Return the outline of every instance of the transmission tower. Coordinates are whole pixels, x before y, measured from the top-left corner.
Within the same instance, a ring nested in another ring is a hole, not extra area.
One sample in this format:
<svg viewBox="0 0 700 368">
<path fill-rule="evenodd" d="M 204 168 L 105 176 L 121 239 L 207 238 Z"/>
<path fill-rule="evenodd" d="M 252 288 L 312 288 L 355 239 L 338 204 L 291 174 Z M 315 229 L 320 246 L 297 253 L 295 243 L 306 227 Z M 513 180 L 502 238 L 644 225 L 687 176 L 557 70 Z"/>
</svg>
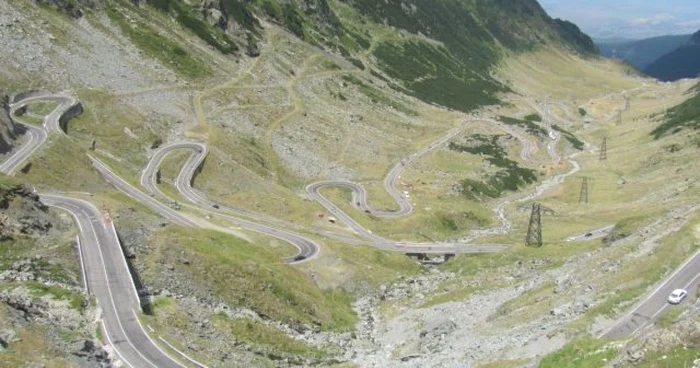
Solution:
<svg viewBox="0 0 700 368">
<path fill-rule="evenodd" d="M 541 207 L 539 203 L 533 203 L 532 208 L 526 240 L 526 246 L 535 246 L 539 247 L 542 246 L 541 221 Z"/>
<path fill-rule="evenodd" d="M 620 125 L 622 122 L 622 110 L 617 110 L 616 123 L 616 125 Z"/>
<path fill-rule="evenodd" d="M 588 203 L 588 186 L 589 178 L 585 176 L 583 177 L 582 178 L 582 182 L 579 199 L 579 203 Z"/>
<path fill-rule="evenodd" d="M 625 111 L 629 110 L 630 106 L 630 98 L 629 96 L 625 96 L 626 102 L 625 107 Z"/>
<path fill-rule="evenodd" d="M 549 126 L 550 124 L 549 111 L 549 102 L 548 100 L 549 96 L 546 96 L 544 100 L 543 115 L 543 121 L 546 126 Z"/>
<path fill-rule="evenodd" d="M 601 146 L 599 160 L 602 161 L 607 160 L 607 137 L 604 137 Z"/>
</svg>

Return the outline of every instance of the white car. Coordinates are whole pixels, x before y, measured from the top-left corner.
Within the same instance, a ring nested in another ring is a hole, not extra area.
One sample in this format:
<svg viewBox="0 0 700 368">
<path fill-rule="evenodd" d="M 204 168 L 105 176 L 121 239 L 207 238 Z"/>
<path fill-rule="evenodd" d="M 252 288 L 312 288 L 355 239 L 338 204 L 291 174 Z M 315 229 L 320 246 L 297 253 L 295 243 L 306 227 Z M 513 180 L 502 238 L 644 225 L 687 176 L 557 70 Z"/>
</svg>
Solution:
<svg viewBox="0 0 700 368">
<path fill-rule="evenodd" d="M 682 289 L 677 289 L 672 292 L 668 298 L 668 302 L 672 304 L 679 304 L 687 295 L 687 291 Z"/>
</svg>

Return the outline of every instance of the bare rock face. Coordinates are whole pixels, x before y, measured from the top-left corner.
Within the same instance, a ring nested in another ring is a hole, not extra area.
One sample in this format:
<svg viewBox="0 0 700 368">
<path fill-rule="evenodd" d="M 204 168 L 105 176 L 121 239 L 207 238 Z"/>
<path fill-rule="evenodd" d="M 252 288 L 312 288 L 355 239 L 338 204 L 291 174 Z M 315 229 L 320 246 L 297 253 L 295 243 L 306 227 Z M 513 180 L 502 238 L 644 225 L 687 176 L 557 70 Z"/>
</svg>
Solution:
<svg viewBox="0 0 700 368">
<path fill-rule="evenodd" d="M 3 95 L 1 101 L 2 109 L 0 112 L 0 154 L 8 153 L 14 146 L 13 142 L 17 138 L 16 129 L 15 125 L 13 121 L 10 117 L 9 110 L 9 98 L 7 95 Z"/>
<path fill-rule="evenodd" d="M 41 203 L 38 196 L 25 186 L 21 185 L 12 186 L 0 185 L 0 215 L 0 240 L 9 240 L 20 234 L 37 235 L 48 232 L 53 226 L 51 217 L 48 212 L 48 207 Z"/>
</svg>

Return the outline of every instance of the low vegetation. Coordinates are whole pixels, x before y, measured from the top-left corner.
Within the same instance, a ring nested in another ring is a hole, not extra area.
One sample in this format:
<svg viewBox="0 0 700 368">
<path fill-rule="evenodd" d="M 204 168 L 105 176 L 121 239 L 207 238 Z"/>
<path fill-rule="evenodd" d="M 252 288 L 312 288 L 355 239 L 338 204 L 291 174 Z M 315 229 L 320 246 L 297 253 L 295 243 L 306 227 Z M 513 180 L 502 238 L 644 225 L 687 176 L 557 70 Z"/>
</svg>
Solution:
<svg viewBox="0 0 700 368">
<path fill-rule="evenodd" d="M 82 295 L 60 287 L 54 286 L 49 286 L 36 282 L 27 282 L 25 285 L 35 297 L 40 297 L 46 295 L 51 295 L 56 300 L 67 300 L 71 308 L 81 311 L 87 306 L 87 299 Z"/>
<path fill-rule="evenodd" d="M 546 137 L 548 133 L 547 130 L 535 123 L 541 121 L 541 117 L 537 114 L 533 114 L 525 117 L 523 120 L 515 118 L 503 116 L 499 116 L 499 120 L 505 124 L 515 126 L 519 126 L 523 128 L 530 134 L 540 137 Z"/>
<path fill-rule="evenodd" d="M 174 13 L 177 20 L 181 25 L 191 31 L 204 41 L 224 54 L 230 54 L 235 52 L 239 49 L 236 43 L 232 40 L 230 36 L 223 32 L 222 30 L 202 21 L 188 4 L 177 0 L 157 0 L 153 1 L 149 1 L 148 4 L 164 12 L 170 12 Z"/>
<path fill-rule="evenodd" d="M 652 131 L 651 134 L 656 140 L 666 135 L 679 133 L 685 129 L 700 130 L 700 91 L 694 96 L 682 103 L 669 110 L 664 117 L 664 122 Z"/>
<path fill-rule="evenodd" d="M 607 361 L 617 355 L 617 351 L 613 347 L 605 346 L 606 342 L 592 338 L 579 338 L 570 342 L 561 349 L 544 357 L 540 363 L 539 368 L 601 368 L 605 366 Z"/>
<path fill-rule="evenodd" d="M 542 117 L 540 114 L 536 113 L 533 113 L 528 115 L 523 118 L 525 121 L 536 122 L 540 122 L 542 121 Z"/>
<path fill-rule="evenodd" d="M 375 103 L 379 103 L 411 116 L 417 116 L 418 112 L 410 108 L 405 105 L 390 98 L 384 93 L 375 87 L 370 86 L 358 78 L 352 75 L 343 75 L 342 79 L 356 86 L 359 91 L 370 99 L 371 102 Z"/>
<path fill-rule="evenodd" d="M 555 124 L 553 124 L 552 127 L 554 130 L 559 132 L 563 135 L 566 140 L 570 142 L 575 149 L 579 150 L 583 150 L 585 145 L 583 141 L 582 141 L 570 132 L 566 130 Z"/>
<path fill-rule="evenodd" d="M 678 346 L 666 351 L 648 352 L 645 356 L 643 361 L 636 365 L 636 367 L 645 368 L 668 368 L 693 367 L 696 360 L 700 358 L 700 345 L 696 342 L 685 342 L 684 346 Z"/>
<path fill-rule="evenodd" d="M 283 332 L 275 328 L 258 321 L 242 318 L 231 319 L 225 313 L 220 313 L 212 317 L 212 323 L 219 328 L 230 331 L 232 338 L 245 344 L 250 346 L 262 348 L 271 348 L 277 351 L 304 357 L 322 358 L 327 354 L 322 350 L 314 348 L 292 338 Z"/>
<path fill-rule="evenodd" d="M 465 152 L 470 154 L 487 156 L 486 161 L 500 170 L 490 175 L 485 181 L 481 181 L 470 179 L 464 179 L 461 183 L 461 192 L 468 197 L 473 198 L 477 198 L 483 196 L 494 198 L 499 197 L 506 191 L 516 191 L 520 186 L 531 184 L 537 181 L 537 177 L 535 171 L 531 169 L 520 167 L 517 162 L 509 159 L 504 149 L 498 143 L 498 139 L 502 136 L 498 135 L 487 136 L 478 134 L 470 136 L 469 142 L 465 145 L 450 142 L 449 149 L 460 152 Z"/>
<path fill-rule="evenodd" d="M 326 330 L 346 330 L 352 328 L 357 318 L 350 305 L 351 299 L 347 293 L 340 289 L 322 290 L 315 285 L 313 280 L 301 271 L 282 262 L 280 254 L 265 246 L 257 246 L 240 239 L 214 231 L 173 228 L 166 228 L 155 234 L 150 240 L 154 251 L 149 257 L 149 262 L 153 262 L 153 266 L 143 278 L 150 279 L 149 285 L 165 282 L 162 278 L 163 264 L 177 264 L 182 257 L 188 258 L 190 264 L 179 268 L 180 276 L 195 283 L 202 290 L 210 290 L 229 305 L 248 308 L 272 319 L 288 323 L 305 323 L 317 325 Z"/>
<path fill-rule="evenodd" d="M 132 9 L 134 7 L 128 4 L 111 1 L 106 4 L 105 9 L 106 13 L 109 17 L 133 43 L 137 47 L 142 50 L 146 54 L 159 60 L 162 64 L 187 77 L 194 78 L 200 78 L 210 75 L 211 71 L 207 64 L 190 54 L 180 45 L 168 37 L 161 35 L 152 27 L 137 17 L 130 17 L 128 20 L 125 15 L 125 8 Z"/>
</svg>

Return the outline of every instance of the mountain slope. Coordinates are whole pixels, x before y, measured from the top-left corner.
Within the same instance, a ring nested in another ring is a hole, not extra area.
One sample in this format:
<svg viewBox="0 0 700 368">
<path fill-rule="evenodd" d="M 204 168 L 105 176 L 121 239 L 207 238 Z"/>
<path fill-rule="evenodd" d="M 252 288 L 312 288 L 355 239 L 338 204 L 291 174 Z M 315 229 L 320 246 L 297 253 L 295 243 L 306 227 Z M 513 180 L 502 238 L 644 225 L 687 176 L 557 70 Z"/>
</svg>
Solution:
<svg viewBox="0 0 700 368">
<path fill-rule="evenodd" d="M 663 81 L 672 81 L 684 78 L 694 78 L 698 76 L 700 72 L 700 30 L 691 36 L 688 42 L 660 58 L 646 68 L 644 72 L 649 75 Z"/>
<path fill-rule="evenodd" d="M 16 128 L 14 122 L 10 119 L 9 112 L 9 98 L 7 95 L 3 95 L 0 90 L 0 95 L 2 107 L 2 111 L 0 111 L 0 155 L 8 152 L 12 149 L 14 140 L 16 139 Z"/>
<path fill-rule="evenodd" d="M 669 35 L 639 40 L 616 42 L 601 42 L 596 44 L 600 50 L 600 54 L 605 57 L 613 57 L 620 58 L 629 62 L 639 70 L 643 70 L 652 63 L 664 55 L 672 51 L 690 40 L 691 35 Z"/>
<path fill-rule="evenodd" d="M 38 86 L 72 95 L 83 103 L 85 113 L 70 121 L 67 135 L 55 134 L 29 160 L 33 169 L 16 177 L 41 192 L 61 190 L 93 203 L 113 219 L 149 314 L 138 316 L 155 341 L 158 336 L 209 367 L 327 366 L 442 367 L 459 363 L 477 367 L 505 357 L 530 365 L 574 336 L 588 333 L 589 321 L 626 306 L 663 275 L 656 271 L 673 269 L 691 248 L 671 241 L 652 256 L 626 260 L 638 244 L 603 247 L 598 241 L 565 242 L 572 235 L 618 223 L 614 237 L 628 236 L 657 212 L 698 196 L 696 190 L 677 194 L 675 183 L 695 182 L 697 170 L 676 171 L 672 159 L 690 167 L 696 147 L 677 141 L 683 134 L 650 143 L 648 114 L 680 100 L 673 89 L 626 74 L 618 63 L 590 56 L 596 48 L 573 24 L 549 18 L 534 1 L 440 0 L 426 1 L 257 0 L 253 1 L 106 1 L 45 0 L 40 7 L 28 0 L 0 2 L 0 23 L 12 31 L 0 33 L 0 44 L 8 45 L 0 58 L 0 80 L 6 66 L 19 65 L 17 92 Z M 460 256 L 429 272 L 405 255 L 351 243 L 361 239 L 304 190 L 308 183 L 331 180 L 365 186 L 371 206 L 389 212 L 398 205 L 385 188 L 387 175 L 408 158 L 394 186 L 415 204 L 404 218 L 380 219 L 355 208 L 348 190 L 328 187 L 322 194 L 373 234 L 401 242 L 446 242 L 475 233 L 494 235 L 476 239 L 479 244 L 507 244 L 512 247 L 503 253 Z M 208 154 L 191 185 L 217 206 L 196 208 L 178 192 L 178 174 L 191 153 L 177 150 L 163 160 L 156 187 L 173 200 L 153 197 L 193 218 L 215 222 L 216 230 L 180 229 L 133 198 L 119 192 L 92 169 L 86 154 L 105 160 L 122 179 L 143 190 L 138 180 L 156 147 L 184 141 L 206 145 Z M 231 206 L 270 220 L 268 226 L 297 233 L 320 244 L 319 255 L 293 267 L 281 261 L 296 251 L 288 243 L 241 227 L 214 213 Z M 536 199 L 557 212 L 543 217 L 543 247 L 524 247 L 529 199 L 536 181 L 543 194 Z M 568 158 L 575 150 L 582 174 L 592 177 L 591 202 L 583 207 L 578 199 L 581 182 Z M 542 99 L 551 95 L 551 118 L 566 139 L 552 140 L 547 136 Z M 593 148 L 609 136 L 610 160 L 602 166 Z M 632 103 L 619 127 L 610 119 L 627 95 Z M 51 107 L 30 105 L 27 113 L 38 121 Z M 669 157 L 663 147 L 671 141 L 683 150 Z M 500 234 L 501 215 L 511 223 L 510 231 Z M 465 192 L 464 181 L 488 195 Z M 63 215 L 66 233 L 70 233 L 71 218 Z M 585 122 L 576 111 L 583 107 L 588 114 Z M 76 261 L 72 248 L 61 252 Z M 452 142 L 465 149 L 449 149 Z"/>
<path fill-rule="evenodd" d="M 105 0 L 104 4 L 113 21 L 119 22 L 124 33 L 134 33 L 120 14 L 129 7 L 148 18 L 147 8 L 156 9 L 223 54 L 257 56 L 264 21 L 279 25 L 304 41 L 341 55 L 360 69 L 369 68 L 395 81 L 389 85 L 397 91 L 404 92 L 428 102 L 463 111 L 498 102 L 495 94 L 508 89 L 490 76 L 491 71 L 506 52 L 521 52 L 544 46 L 560 47 L 582 54 L 593 54 L 598 51 L 592 40 L 570 22 L 550 18 L 535 0 L 499 1 L 480 0 L 470 1 L 427 0 L 391 1 L 352 0 L 346 1 L 311 0 L 268 0 L 251 2 L 238 0 L 204 1 L 161 0 L 145 2 L 136 9 L 127 1 Z M 153 55 L 165 60 L 170 57 L 153 49 L 152 44 L 170 44 L 159 37 L 146 38 L 144 32 L 131 36 L 132 40 Z M 384 23 L 405 33 L 401 37 L 378 38 L 374 31 Z M 192 67 L 184 67 L 194 77 L 206 75 L 206 71 Z M 84 7 L 99 9 L 101 2 L 88 1 Z M 180 54 L 178 64 L 196 64 Z M 75 3 L 69 2 L 64 11 L 73 15 Z M 144 22 L 139 27 L 148 30 L 150 26 Z M 56 1 L 54 7 L 64 3 Z"/>
</svg>

